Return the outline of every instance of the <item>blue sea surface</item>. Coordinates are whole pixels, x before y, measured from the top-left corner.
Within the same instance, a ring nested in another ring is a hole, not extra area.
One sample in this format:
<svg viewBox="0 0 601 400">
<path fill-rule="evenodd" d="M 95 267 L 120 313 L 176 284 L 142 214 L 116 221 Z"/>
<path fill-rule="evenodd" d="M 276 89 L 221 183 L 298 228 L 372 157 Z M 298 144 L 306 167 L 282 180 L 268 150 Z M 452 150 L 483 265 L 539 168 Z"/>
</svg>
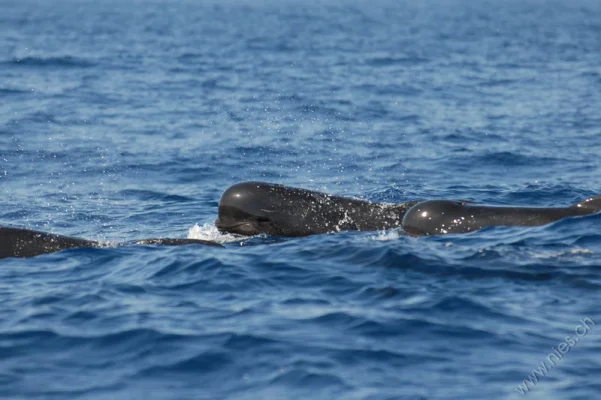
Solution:
<svg viewBox="0 0 601 400">
<path fill-rule="evenodd" d="M 81 0 L 0 0 L 0 224 L 99 240 L 122 241 L 152 237 L 198 238 L 219 241 L 223 248 L 192 245 L 179 247 L 135 246 L 67 250 L 30 259 L 0 259 L 0 399 L 329 399 L 601 399 L 601 215 L 565 219 L 540 228 L 498 227 L 461 235 L 415 238 L 396 230 L 381 232 L 345 232 L 300 238 L 242 237 L 219 233 L 214 225 L 220 195 L 229 185 L 246 180 L 261 180 L 390 203 L 421 199 L 463 199 L 498 205 L 567 206 L 601 193 L 601 3 L 597 0 L 389 0 L 357 1 L 245 0 L 237 1 Z"/>
</svg>

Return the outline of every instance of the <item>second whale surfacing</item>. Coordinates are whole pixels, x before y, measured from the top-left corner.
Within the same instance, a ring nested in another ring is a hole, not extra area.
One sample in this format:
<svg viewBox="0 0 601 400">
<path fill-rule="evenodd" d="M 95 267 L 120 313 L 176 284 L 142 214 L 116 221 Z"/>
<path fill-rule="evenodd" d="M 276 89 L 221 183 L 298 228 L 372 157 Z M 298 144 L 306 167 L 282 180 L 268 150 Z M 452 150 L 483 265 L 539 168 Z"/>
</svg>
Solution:
<svg viewBox="0 0 601 400">
<path fill-rule="evenodd" d="M 586 200 L 569 207 L 556 207 L 550 208 L 530 207 L 487 206 L 463 201 L 435 200 L 424 201 L 412 207 L 405 215 L 402 222 L 402 228 L 406 233 L 416 236 L 423 236 L 459 233 L 466 233 L 492 226 L 539 226 L 551 223 L 564 218 L 590 215 L 601 211 L 601 195 Z"/>
<path fill-rule="evenodd" d="M 219 216 L 215 223 L 219 231 L 251 236 L 263 233 L 271 235 L 295 237 L 349 230 L 369 231 L 390 229 L 400 227 L 408 234 L 416 236 L 438 235 L 454 233 L 465 233 L 491 226 L 535 226 L 547 224 L 563 218 L 593 214 L 601 211 L 601 196 L 592 198 L 572 206 L 563 208 L 501 207 L 481 205 L 464 201 L 441 200 L 415 201 L 398 204 L 382 204 L 351 198 L 342 197 L 309 190 L 262 182 L 244 182 L 233 185 L 224 192 L 219 203 Z"/>
<path fill-rule="evenodd" d="M 295 237 L 349 230 L 368 231 L 390 229 L 400 226 L 403 217 L 409 208 L 419 202 L 417 201 L 401 204 L 380 204 L 358 199 L 337 196 L 309 190 L 262 182 L 244 182 L 233 185 L 224 192 L 219 203 L 218 218 L 215 223 L 219 231 L 251 236 L 263 233 L 271 235 Z"/>
<path fill-rule="evenodd" d="M 216 242 L 194 239 L 180 239 L 160 238 L 137 240 L 121 243 L 106 243 L 71 237 L 50 233 L 41 232 L 27 229 L 0 226 L 0 259 L 4 258 L 13 257 L 26 258 L 73 248 L 110 247 L 129 245 L 163 245 L 172 246 L 192 244 L 198 244 L 214 246 L 222 246 Z"/>
</svg>

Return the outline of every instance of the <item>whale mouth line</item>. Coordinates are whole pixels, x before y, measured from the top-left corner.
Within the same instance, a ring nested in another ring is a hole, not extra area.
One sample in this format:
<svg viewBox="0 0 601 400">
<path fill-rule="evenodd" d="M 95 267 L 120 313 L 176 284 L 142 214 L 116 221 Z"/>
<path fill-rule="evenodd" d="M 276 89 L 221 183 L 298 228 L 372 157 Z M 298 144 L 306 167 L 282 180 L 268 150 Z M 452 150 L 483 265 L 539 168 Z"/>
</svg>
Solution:
<svg viewBox="0 0 601 400">
<path fill-rule="evenodd" d="M 255 223 L 247 220 L 242 222 L 228 223 L 224 223 L 218 220 L 214 223 L 220 232 L 233 233 L 241 234 L 247 236 L 251 236 L 260 233 L 260 231 L 257 227 Z"/>
<path fill-rule="evenodd" d="M 217 228 L 220 229 L 232 229 L 237 228 L 244 225 L 253 225 L 249 222 L 241 222 L 243 223 L 231 224 L 229 225 L 220 223 L 216 223 Z"/>
</svg>

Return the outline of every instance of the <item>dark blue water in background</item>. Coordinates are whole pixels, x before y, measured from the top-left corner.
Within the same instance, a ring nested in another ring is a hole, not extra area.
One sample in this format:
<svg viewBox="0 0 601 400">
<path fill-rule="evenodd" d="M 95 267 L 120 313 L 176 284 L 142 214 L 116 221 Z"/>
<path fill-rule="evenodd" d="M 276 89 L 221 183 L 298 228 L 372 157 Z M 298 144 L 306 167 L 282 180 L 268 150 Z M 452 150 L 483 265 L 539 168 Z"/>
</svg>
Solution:
<svg viewBox="0 0 601 400">
<path fill-rule="evenodd" d="M 544 227 L 487 229 L 470 234 L 415 239 L 396 231 L 333 234 L 291 239 L 260 237 L 244 240 L 215 231 L 219 195 L 232 183 L 255 179 L 387 202 L 440 198 L 459 198 L 494 204 L 565 206 L 601 192 L 601 4 L 596 0 L 534 1 L 451 0 L 342 2 L 260 1 L 59 1 L 0 0 L 0 223 L 101 240 L 125 240 L 157 236 L 205 238 L 222 242 L 226 248 L 137 246 L 111 249 L 76 249 L 35 258 L 0 260 L 0 398 L 15 399 L 591 399 L 601 397 L 601 215 L 565 220 Z M 587 318 L 596 323 L 523 395 L 516 388 Z"/>
</svg>

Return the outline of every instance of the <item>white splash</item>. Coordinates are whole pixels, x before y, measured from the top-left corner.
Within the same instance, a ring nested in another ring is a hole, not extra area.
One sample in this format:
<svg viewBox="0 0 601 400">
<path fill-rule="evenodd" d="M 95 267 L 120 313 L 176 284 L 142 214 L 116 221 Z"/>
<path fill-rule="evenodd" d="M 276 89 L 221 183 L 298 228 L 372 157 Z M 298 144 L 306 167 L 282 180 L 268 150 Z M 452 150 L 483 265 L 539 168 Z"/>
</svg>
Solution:
<svg viewBox="0 0 601 400">
<path fill-rule="evenodd" d="M 392 229 L 394 230 L 381 231 L 377 231 L 379 232 L 375 235 L 371 236 L 372 240 L 383 241 L 398 240 L 401 236 L 400 230 L 396 229 Z"/>
<path fill-rule="evenodd" d="M 346 211 L 345 210 L 344 216 L 338 223 L 334 228 L 337 231 L 335 232 L 339 232 L 344 229 L 343 228 L 345 223 L 352 223 L 352 220 Z"/>
<path fill-rule="evenodd" d="M 195 239 L 212 241 L 220 243 L 223 243 L 239 241 L 247 238 L 239 235 L 231 234 L 224 234 L 218 231 L 217 227 L 211 223 L 206 223 L 201 226 L 197 224 L 190 228 L 188 232 L 188 239 Z"/>
<path fill-rule="evenodd" d="M 585 248 L 576 248 L 571 250 L 559 251 L 545 251 L 533 253 L 531 254 L 533 258 L 544 259 L 552 259 L 561 257 L 566 256 L 583 256 L 589 254 L 593 254 L 592 250 Z"/>
</svg>

